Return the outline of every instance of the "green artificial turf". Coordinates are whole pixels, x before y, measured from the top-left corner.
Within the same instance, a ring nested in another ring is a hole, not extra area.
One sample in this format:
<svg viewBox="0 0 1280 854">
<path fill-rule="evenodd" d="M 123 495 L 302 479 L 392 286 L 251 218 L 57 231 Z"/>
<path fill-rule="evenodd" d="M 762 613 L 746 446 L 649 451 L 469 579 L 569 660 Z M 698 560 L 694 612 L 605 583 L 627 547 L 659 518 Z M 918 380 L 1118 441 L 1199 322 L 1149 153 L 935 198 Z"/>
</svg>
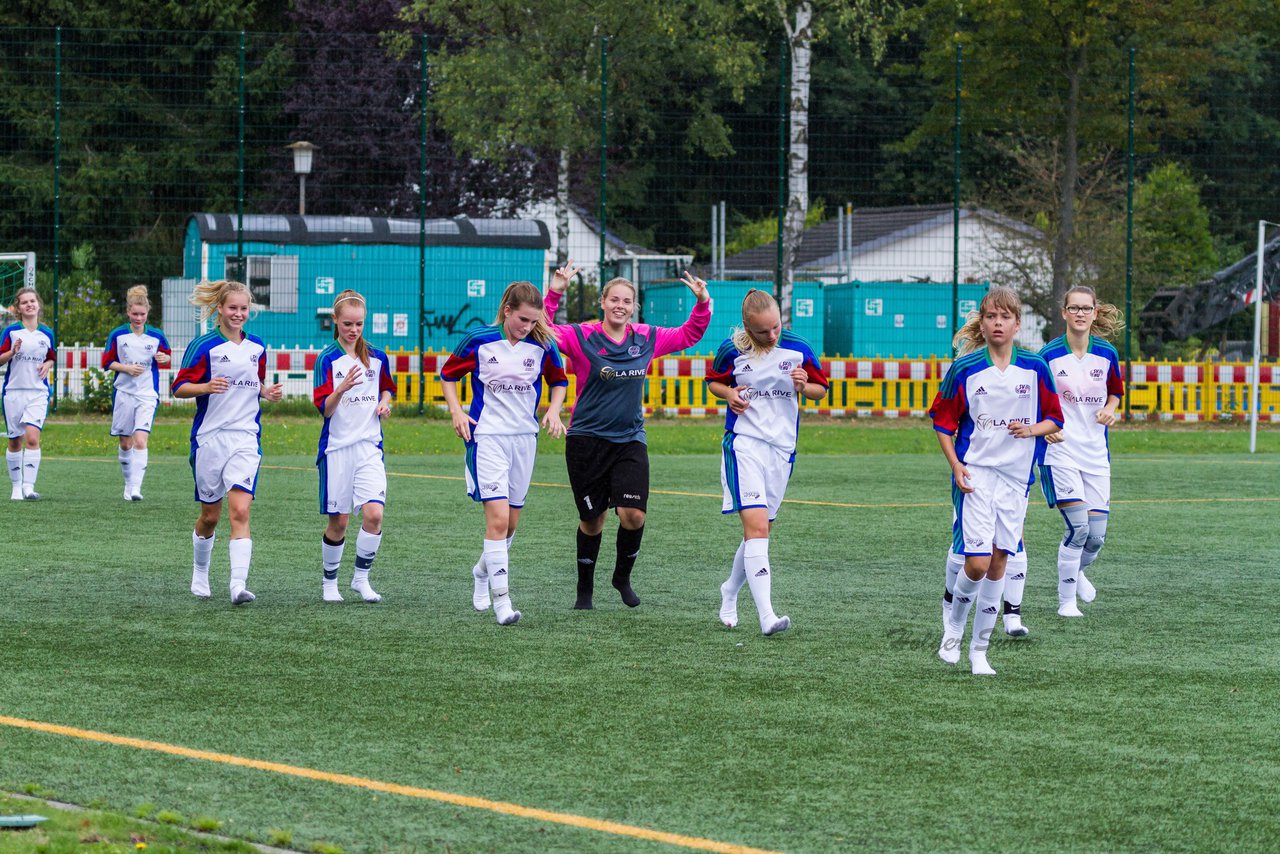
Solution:
<svg viewBox="0 0 1280 854">
<path fill-rule="evenodd" d="M 1031 567 L 1024 609 L 1030 639 L 996 642 L 989 656 L 1000 676 L 980 680 L 936 660 L 942 569 L 951 519 L 946 471 L 927 426 L 808 423 L 788 498 L 811 502 L 784 505 L 771 542 L 775 605 L 795 626 L 777 638 L 761 638 L 746 590 L 736 631 L 718 626 L 718 591 L 741 533 L 735 517 L 721 517 L 715 424 L 652 423 L 654 453 L 650 517 L 635 580 L 644 604 L 628 611 L 608 586 L 614 525 L 607 527 L 595 612 L 573 612 L 573 507 L 567 488 L 534 487 L 512 550 L 511 596 L 525 618 L 508 629 L 470 608 L 470 567 L 481 549 L 482 515 L 463 495 L 460 458 L 443 424 L 406 418 L 387 425 L 390 486 L 383 544 L 372 577 L 385 602 L 321 604 L 313 422 L 266 423 L 266 460 L 253 513 L 255 604 L 235 609 L 226 600 L 226 522 L 213 556 L 214 600 L 198 602 L 187 591 L 194 506 L 182 424 L 158 428 L 142 504 L 122 502 L 115 454 L 72 458 L 68 446 L 106 425 L 51 424 L 37 502 L 0 506 L 0 714 L 335 772 L 769 849 L 1261 849 L 1280 837 L 1274 794 L 1280 787 L 1280 625 L 1276 621 L 1280 455 L 1186 451 L 1248 438 L 1241 431 L 1117 429 L 1111 533 L 1093 578 L 1101 592 L 1080 621 L 1057 618 L 1053 561 L 1061 522 L 1034 493 L 1026 533 Z M 220 833 L 264 842 L 283 833 L 300 849 L 323 843 L 352 851 L 654 851 L 666 846 L 496 813 L 0 726 L 0 790 L 38 786 L 59 798 L 129 815 L 141 806 L 218 822 Z M 535 482 L 565 484 L 564 468 L 552 445 L 539 460 Z M 1120 451 L 1151 436 L 1153 454 Z M 354 554 L 349 544 L 341 578 L 346 593 Z"/>
</svg>

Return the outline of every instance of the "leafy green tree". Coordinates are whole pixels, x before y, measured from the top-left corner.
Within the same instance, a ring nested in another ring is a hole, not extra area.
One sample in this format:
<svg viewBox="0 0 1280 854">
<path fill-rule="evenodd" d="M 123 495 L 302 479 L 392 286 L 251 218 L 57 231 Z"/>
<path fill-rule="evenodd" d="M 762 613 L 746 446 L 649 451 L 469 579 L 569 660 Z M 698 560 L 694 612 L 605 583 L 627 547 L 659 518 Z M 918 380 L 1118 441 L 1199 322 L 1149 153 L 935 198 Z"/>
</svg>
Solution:
<svg viewBox="0 0 1280 854">
<path fill-rule="evenodd" d="M 690 149 L 718 156 L 731 151 L 727 126 L 715 109 L 716 95 L 725 90 L 735 99 L 759 76 L 760 62 L 754 47 L 735 38 L 736 8 L 702 0 L 636 0 L 630 3 L 600 4 L 583 0 L 417 0 L 405 13 L 410 21 L 428 21 L 446 35 L 433 53 L 434 107 L 457 148 L 475 156 L 496 160 L 521 147 L 531 148 L 555 162 L 557 225 L 561 247 L 566 246 L 575 158 L 593 155 L 598 145 L 601 38 L 609 37 L 609 132 L 612 138 L 635 146 L 654 135 L 667 114 L 684 114 L 684 143 Z M 625 161 L 630 151 L 612 146 L 613 156 Z"/>
<path fill-rule="evenodd" d="M 85 243 L 73 248 L 70 253 L 70 269 L 61 276 L 59 283 L 56 316 L 52 271 L 44 270 L 37 273 L 37 289 L 44 307 L 43 322 L 56 330 L 59 344 L 103 344 L 112 329 L 124 322 L 121 312 L 101 281 L 94 248 L 91 244 Z"/>
<path fill-rule="evenodd" d="M 923 69 L 938 88 L 938 103 L 912 136 L 916 142 L 951 130 L 956 42 L 965 46 L 963 130 L 969 140 L 970 158 L 991 156 L 990 162 L 1008 168 L 1008 177 L 992 176 L 1016 196 L 1018 183 L 1047 182 L 1053 205 L 1040 211 L 1013 211 L 1030 219 L 1043 213 L 1052 243 L 1049 302 L 1056 305 L 1084 264 L 1076 227 L 1089 186 L 1108 180 L 1099 173 L 1120 168 L 1113 152 L 1124 149 L 1129 47 L 1138 49 L 1140 110 L 1135 130 L 1139 141 L 1149 146 L 1152 139 L 1189 133 L 1199 126 L 1205 111 L 1196 96 L 1208 72 L 1231 62 L 1216 49 L 1223 33 L 1238 25 L 1239 0 L 1205 4 L 1197 0 L 1133 3 L 1126 0 L 989 0 L 961 5 L 953 0 L 926 0 L 910 18 L 930 43 Z M 1060 316 L 1052 311 L 1048 317 L 1055 332 L 1063 326 Z"/>
<path fill-rule="evenodd" d="M 1205 279 L 1223 265 L 1211 231 L 1209 213 L 1202 203 L 1200 188 L 1185 168 L 1175 163 L 1167 163 L 1152 169 L 1134 188 L 1134 255 L 1133 300 L 1136 311 L 1160 288 L 1181 286 Z"/>
</svg>

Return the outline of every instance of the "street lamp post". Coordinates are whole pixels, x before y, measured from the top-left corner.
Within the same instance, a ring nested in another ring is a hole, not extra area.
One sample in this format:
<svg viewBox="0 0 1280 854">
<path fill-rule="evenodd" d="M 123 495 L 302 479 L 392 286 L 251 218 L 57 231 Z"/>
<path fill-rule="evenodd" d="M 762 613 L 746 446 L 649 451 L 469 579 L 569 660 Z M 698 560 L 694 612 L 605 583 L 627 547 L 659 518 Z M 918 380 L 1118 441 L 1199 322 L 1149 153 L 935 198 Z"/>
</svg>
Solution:
<svg viewBox="0 0 1280 854">
<path fill-rule="evenodd" d="M 305 216 L 305 186 L 306 176 L 310 173 L 311 169 L 313 152 L 318 150 L 318 146 L 306 141 L 298 141 L 285 147 L 293 151 L 294 171 L 299 177 L 299 216 Z"/>
</svg>

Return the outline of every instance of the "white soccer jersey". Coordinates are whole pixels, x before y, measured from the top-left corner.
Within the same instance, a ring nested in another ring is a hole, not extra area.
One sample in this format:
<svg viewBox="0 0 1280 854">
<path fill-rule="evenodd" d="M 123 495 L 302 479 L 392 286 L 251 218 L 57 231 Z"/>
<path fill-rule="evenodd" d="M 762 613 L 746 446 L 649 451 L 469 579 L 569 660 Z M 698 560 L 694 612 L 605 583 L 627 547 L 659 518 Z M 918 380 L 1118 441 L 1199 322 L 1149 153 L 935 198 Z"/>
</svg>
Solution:
<svg viewBox="0 0 1280 854">
<path fill-rule="evenodd" d="M 1062 416 L 1057 393 L 1046 363 L 1040 356 L 1015 347 L 1009 366 L 1002 371 L 992 364 L 986 347 L 956 360 L 949 369 L 930 411 L 936 430 L 955 436 L 955 450 L 960 461 L 966 464 L 992 468 L 1012 484 L 1019 485 L 1025 495 L 1030 483 L 1036 448 L 1036 440 L 1016 438 L 1009 433 L 1009 425 L 1019 423 L 1033 425 L 1047 418 L 1061 424 Z"/>
<path fill-rule="evenodd" d="M 102 357 L 102 369 L 107 370 L 113 361 L 126 365 L 141 365 L 146 369 L 139 377 L 123 372 L 117 372 L 114 382 L 115 393 L 126 393 L 142 399 L 159 399 L 159 372 L 155 357 L 158 353 L 171 354 L 169 345 L 160 329 L 146 325 L 142 334 L 134 333 L 130 325 L 126 324 L 116 328 L 109 335 Z"/>
<path fill-rule="evenodd" d="M 767 352 L 759 355 L 743 354 L 734 344 L 732 339 L 725 340 L 718 350 L 706 380 L 720 382 L 732 387 L 746 386 L 739 394 L 750 404 L 740 416 L 726 408 L 725 432 L 759 439 L 789 454 L 793 454 L 796 447 L 799 418 L 799 396 L 790 375 L 793 369 L 801 366 L 806 371 L 807 381 L 827 386 L 828 382 L 810 345 L 797 335 L 784 330 L 775 346 Z"/>
<path fill-rule="evenodd" d="M 468 373 L 472 373 L 472 399 L 469 414 L 477 423 L 472 429 L 473 436 L 537 433 L 539 428 L 536 412 L 541 396 L 543 380 L 550 386 L 567 385 L 562 356 L 553 341 L 543 346 L 529 337 L 513 344 L 508 341 L 501 325 L 475 329 L 466 336 L 441 369 L 441 379 L 456 382 Z"/>
<path fill-rule="evenodd" d="M 1045 444 L 1043 464 L 1053 466 L 1067 466 L 1089 474 L 1104 474 L 1110 471 L 1108 428 L 1096 421 L 1097 414 L 1105 405 L 1110 395 L 1123 397 L 1124 385 L 1116 349 L 1104 340 L 1091 336 L 1087 352 L 1079 359 L 1073 354 L 1064 336 L 1049 342 L 1039 353 L 1047 361 L 1060 397 L 1064 418 L 1063 443 Z"/>
<path fill-rule="evenodd" d="M 390 391 L 394 397 L 396 386 L 390 372 L 389 361 L 384 352 L 372 347 L 368 348 L 369 363 L 367 367 L 356 358 L 347 354 L 337 342 L 326 347 L 317 358 L 314 371 L 313 401 L 323 414 L 326 400 L 353 370 L 362 372 L 363 380 L 346 391 L 332 416 L 325 418 L 319 442 L 319 458 L 329 451 L 365 442 L 381 447 L 383 439 L 381 419 L 375 414 L 382 391 Z"/>
<path fill-rule="evenodd" d="M 44 362 L 56 358 L 52 330 L 41 324 L 34 330 L 28 330 L 19 322 L 5 328 L 0 335 L 0 355 L 18 349 L 8 364 L 3 388 L 6 392 L 10 390 L 49 391 L 48 381 L 39 377 L 39 369 Z M 19 341 L 21 346 L 15 347 Z"/>
<path fill-rule="evenodd" d="M 255 336 L 246 333 L 239 344 L 230 341 L 217 329 L 190 342 L 185 351 L 182 366 L 171 385 L 173 391 L 190 382 L 205 383 L 224 376 L 230 385 L 225 393 L 201 395 L 196 398 L 197 411 L 192 427 L 191 438 L 194 445 L 210 435 L 223 432 L 241 432 L 255 438 L 260 435 L 260 395 L 266 372 L 266 350 L 264 342 Z"/>
</svg>

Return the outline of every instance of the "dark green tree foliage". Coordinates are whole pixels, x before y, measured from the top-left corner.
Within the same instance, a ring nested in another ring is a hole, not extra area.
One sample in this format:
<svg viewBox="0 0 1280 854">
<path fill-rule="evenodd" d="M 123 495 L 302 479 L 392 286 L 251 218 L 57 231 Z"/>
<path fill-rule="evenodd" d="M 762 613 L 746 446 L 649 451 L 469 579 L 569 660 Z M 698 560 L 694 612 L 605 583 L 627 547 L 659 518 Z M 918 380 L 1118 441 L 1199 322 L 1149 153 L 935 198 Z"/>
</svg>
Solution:
<svg viewBox="0 0 1280 854">
<path fill-rule="evenodd" d="M 996 0 L 962 5 L 950 0 L 927 0 L 915 17 L 930 45 L 923 64 L 926 75 L 937 84 L 939 100 L 910 141 L 933 137 L 951 125 L 956 40 L 965 45 L 963 127 L 968 143 L 966 164 L 991 157 L 1007 175 L 1000 190 L 1004 198 L 1017 198 L 1019 183 L 1049 183 L 1026 194 L 1038 206 L 1049 191 L 1053 207 L 1010 211 L 1030 221 L 1043 214 L 1052 240 L 1050 302 L 1056 304 L 1097 247 L 1080 247 L 1076 228 L 1088 187 L 1107 182 L 1106 173 L 1123 167 L 1113 153 L 1125 149 L 1128 48 L 1135 47 L 1141 56 L 1140 103 L 1136 131 L 1142 145 L 1192 132 L 1205 116 L 1197 95 L 1210 71 L 1230 64 L 1217 48 L 1222 32 L 1239 23 L 1240 3 L 1235 0 L 1207 5 L 1195 0 L 1129 2 L 1125 0 Z M 1055 332 L 1061 328 L 1060 316 L 1049 314 Z"/>
<path fill-rule="evenodd" d="M 137 280 L 151 283 L 180 269 L 181 231 L 188 213 L 202 209 L 226 210 L 236 198 L 237 57 L 238 35 L 231 30 L 278 22 L 262 17 L 251 0 L 233 0 L 196 6 L 128 0 L 122 3 L 11 3 L 2 23 L 27 27 L 7 30 L 0 38 L 0 245 L 13 249 L 35 249 L 47 268 L 53 246 L 55 99 L 54 25 L 62 25 L 61 102 L 61 244 L 64 251 L 82 241 L 93 241 L 107 291 L 116 293 Z M 269 57 L 256 64 L 257 78 L 249 81 L 250 91 L 281 70 Z"/>
</svg>

